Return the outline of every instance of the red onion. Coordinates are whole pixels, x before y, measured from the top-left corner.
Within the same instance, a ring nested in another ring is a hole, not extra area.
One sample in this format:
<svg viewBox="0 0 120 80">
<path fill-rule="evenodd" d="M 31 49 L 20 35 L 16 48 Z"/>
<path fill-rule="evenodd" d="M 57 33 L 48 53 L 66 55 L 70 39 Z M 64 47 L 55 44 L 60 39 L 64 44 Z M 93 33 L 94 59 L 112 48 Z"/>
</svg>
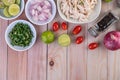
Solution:
<svg viewBox="0 0 120 80">
<path fill-rule="evenodd" d="M 39 21 L 47 21 L 52 15 L 52 7 L 51 3 L 47 0 L 33 0 L 33 4 L 32 2 L 29 9 L 30 13 L 30 14 L 33 20 L 38 22 Z"/>
<path fill-rule="evenodd" d="M 118 31 L 112 31 L 108 33 L 107 33 L 104 38 L 104 44 L 106 48 L 113 51 L 116 50 L 120 49 L 120 32 Z"/>
</svg>

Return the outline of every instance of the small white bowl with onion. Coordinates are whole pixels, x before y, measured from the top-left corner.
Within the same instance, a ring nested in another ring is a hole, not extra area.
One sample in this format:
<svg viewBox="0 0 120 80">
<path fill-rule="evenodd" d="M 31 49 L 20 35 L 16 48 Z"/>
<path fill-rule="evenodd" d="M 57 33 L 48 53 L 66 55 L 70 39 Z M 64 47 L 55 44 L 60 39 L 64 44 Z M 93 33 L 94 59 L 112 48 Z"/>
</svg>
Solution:
<svg viewBox="0 0 120 80">
<path fill-rule="evenodd" d="M 11 0 L 11 2 L 8 1 L 10 0 L 0 0 L 0 18 L 1 18 L 5 20 L 12 20 L 20 16 L 22 13 L 24 9 L 24 0 Z"/>
<path fill-rule="evenodd" d="M 81 24 L 89 23 L 93 21 L 99 16 L 101 9 L 101 0 L 71 0 L 73 1 L 69 0 L 57 0 L 57 6 L 59 14 L 61 17 L 63 19 L 68 22 L 72 23 Z"/>
<path fill-rule="evenodd" d="M 9 47 L 14 50 L 17 51 L 25 51 L 31 48 L 35 43 L 37 34 L 36 35 L 36 31 L 33 25 L 29 22 L 25 20 L 17 20 L 13 22 L 7 27 L 7 28 L 5 32 L 5 40 Z"/>
<path fill-rule="evenodd" d="M 26 4 L 25 11 L 25 13 L 29 21 L 30 21 L 34 24 L 39 25 L 43 25 L 47 24 L 53 20 L 56 14 L 56 5 L 54 1 L 55 0 L 28 0 Z"/>
</svg>

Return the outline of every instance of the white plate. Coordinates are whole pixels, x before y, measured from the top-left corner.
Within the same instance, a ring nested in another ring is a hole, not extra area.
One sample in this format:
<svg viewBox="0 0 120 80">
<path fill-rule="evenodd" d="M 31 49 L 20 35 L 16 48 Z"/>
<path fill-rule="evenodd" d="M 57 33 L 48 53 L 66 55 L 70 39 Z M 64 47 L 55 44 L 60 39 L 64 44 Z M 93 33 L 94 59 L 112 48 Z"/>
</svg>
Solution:
<svg viewBox="0 0 120 80">
<path fill-rule="evenodd" d="M 36 40 L 36 31 L 33 25 L 27 21 L 23 20 L 19 20 L 12 22 L 7 28 L 5 34 L 5 38 L 6 42 L 10 48 L 11 48 L 16 51 L 24 51 L 30 49 L 34 44 Z M 25 47 L 13 46 L 11 44 L 10 38 L 8 36 L 13 27 L 18 23 L 22 23 L 21 22 L 29 25 L 30 28 L 33 33 L 33 36 L 35 37 L 33 37 L 31 42 L 30 45 Z"/>
<path fill-rule="evenodd" d="M 67 19 L 63 13 L 61 12 L 60 5 L 60 0 L 57 0 L 57 6 L 59 14 L 61 17 L 63 19 L 68 22 L 72 23 L 81 24 L 89 23 L 93 21 L 99 16 L 101 9 L 101 0 L 98 0 L 97 4 L 96 4 L 95 8 L 89 17 L 87 21 L 83 22 L 77 21 L 76 19 L 76 21 L 72 19 Z"/>
</svg>

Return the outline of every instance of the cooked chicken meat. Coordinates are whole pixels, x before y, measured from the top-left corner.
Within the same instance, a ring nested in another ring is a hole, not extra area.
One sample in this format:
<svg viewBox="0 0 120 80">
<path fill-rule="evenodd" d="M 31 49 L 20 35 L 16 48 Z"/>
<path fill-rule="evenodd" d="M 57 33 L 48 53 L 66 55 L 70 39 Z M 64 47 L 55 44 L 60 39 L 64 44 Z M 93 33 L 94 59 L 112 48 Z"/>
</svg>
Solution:
<svg viewBox="0 0 120 80">
<path fill-rule="evenodd" d="M 66 18 L 71 19 L 78 20 L 79 22 L 83 22 L 88 20 L 88 18 L 94 9 L 96 4 L 97 4 L 97 0 L 60 0 L 60 8 L 62 12 L 66 17 Z"/>
</svg>

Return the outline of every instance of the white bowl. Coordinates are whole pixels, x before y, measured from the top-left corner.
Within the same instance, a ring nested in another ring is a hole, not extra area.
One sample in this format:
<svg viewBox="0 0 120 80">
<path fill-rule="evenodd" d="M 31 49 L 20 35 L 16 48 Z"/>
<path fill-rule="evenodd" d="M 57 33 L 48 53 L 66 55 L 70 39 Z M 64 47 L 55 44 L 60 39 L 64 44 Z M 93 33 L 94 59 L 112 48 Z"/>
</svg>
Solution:
<svg viewBox="0 0 120 80">
<path fill-rule="evenodd" d="M 54 1 L 55 0 L 47 0 L 51 3 L 52 7 L 52 15 L 48 20 L 43 22 L 41 21 L 36 22 L 36 21 L 33 20 L 29 12 L 29 8 L 32 2 L 31 1 L 33 0 L 28 0 L 25 7 L 25 12 L 26 16 L 28 19 L 30 21 L 34 24 L 39 25 L 43 25 L 47 24 L 53 20 L 56 14 L 56 5 Z"/>
<path fill-rule="evenodd" d="M 0 18 L 4 19 L 5 20 L 11 20 L 16 18 L 20 16 L 22 13 L 24 9 L 24 0 L 21 0 L 20 6 L 20 10 L 19 14 L 15 16 L 9 17 L 4 16 L 3 11 L 3 9 L 0 9 Z"/>
<path fill-rule="evenodd" d="M 59 14 L 61 17 L 63 19 L 68 22 L 72 23 L 81 24 L 89 23 L 93 21 L 99 16 L 101 9 L 101 0 L 98 0 L 97 5 L 96 4 L 95 8 L 89 17 L 87 21 L 81 22 L 76 20 L 75 22 L 75 20 L 66 18 L 66 16 L 61 12 L 60 5 L 60 0 L 57 0 L 57 6 Z"/>
<path fill-rule="evenodd" d="M 23 20 L 19 20 L 12 22 L 7 28 L 5 34 L 5 38 L 6 42 L 10 48 L 11 48 L 16 51 L 24 51 L 30 49 L 34 44 L 36 40 L 36 31 L 34 27 L 30 22 Z M 33 37 L 31 42 L 29 46 L 24 47 L 14 46 L 11 45 L 11 41 L 8 35 L 9 35 L 9 34 L 12 29 L 17 23 L 21 23 L 21 22 L 29 25 L 30 28 L 33 33 L 33 36 L 35 37 Z"/>
</svg>

